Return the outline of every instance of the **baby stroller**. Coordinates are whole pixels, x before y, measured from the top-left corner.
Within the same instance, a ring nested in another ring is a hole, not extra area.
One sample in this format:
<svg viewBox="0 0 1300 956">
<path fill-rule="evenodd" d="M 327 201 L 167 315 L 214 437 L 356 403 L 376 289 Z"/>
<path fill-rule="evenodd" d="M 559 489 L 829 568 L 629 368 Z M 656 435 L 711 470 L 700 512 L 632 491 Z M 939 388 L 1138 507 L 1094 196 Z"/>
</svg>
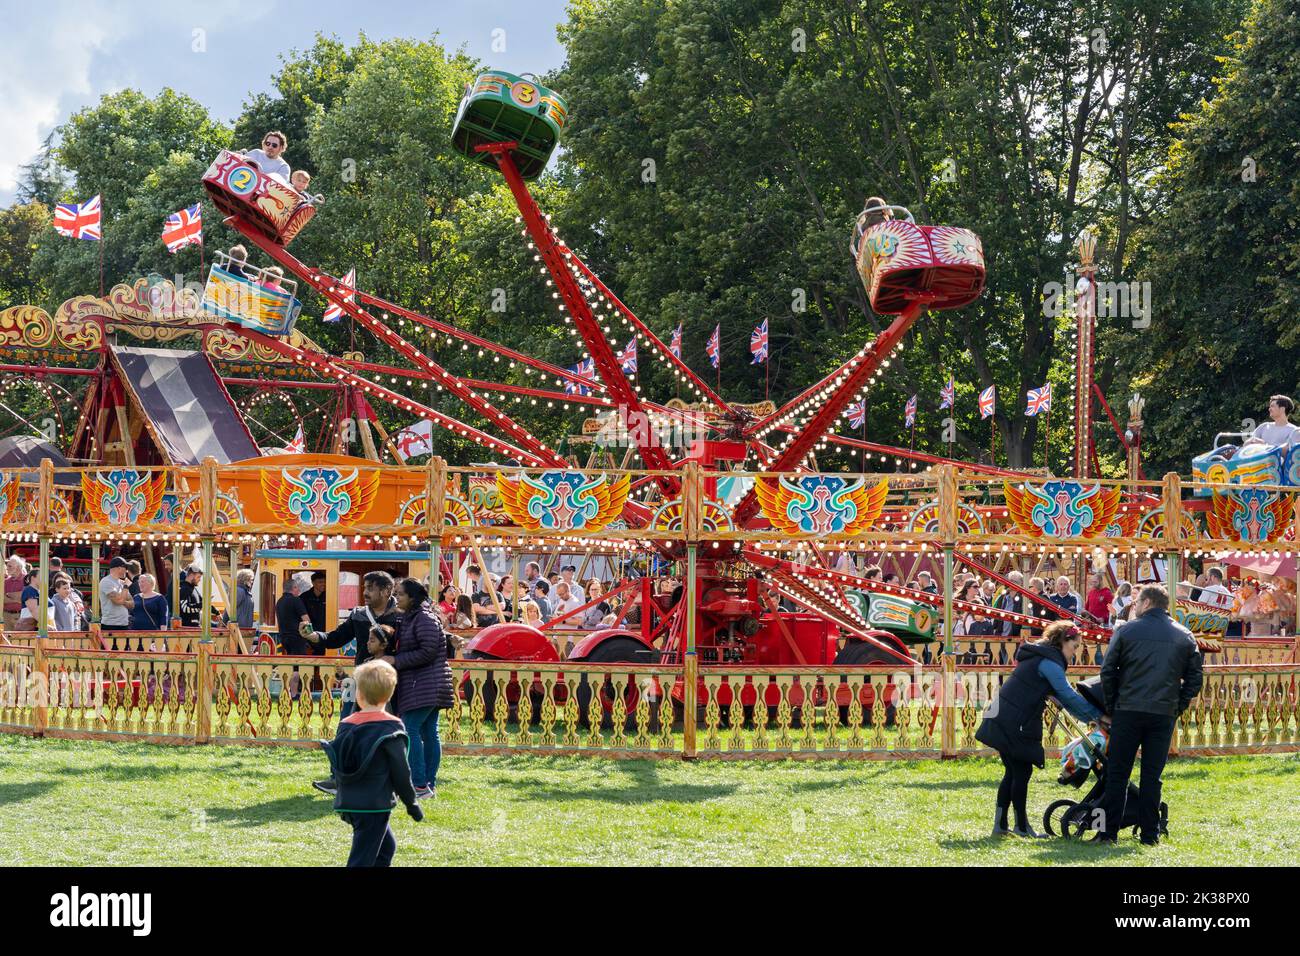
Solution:
<svg viewBox="0 0 1300 956">
<path fill-rule="evenodd" d="M 1099 727 L 1084 732 L 1064 709 L 1053 705 L 1053 726 L 1058 719 L 1068 728 L 1076 731 L 1076 737 L 1062 751 L 1062 769 L 1057 783 L 1080 789 L 1091 775 L 1095 775 L 1095 781 L 1081 800 L 1063 799 L 1052 802 L 1044 811 L 1043 826 L 1047 834 L 1082 840 L 1087 833 L 1101 830 L 1103 825 L 1102 806 L 1107 776 L 1106 748 L 1109 740 L 1106 731 Z M 1120 830 L 1138 827 L 1138 787 L 1130 781 Z M 1077 692 L 1100 710 L 1105 710 L 1099 676 L 1077 683 Z M 1159 835 L 1167 835 L 1168 808 L 1165 802 L 1159 804 Z"/>
</svg>

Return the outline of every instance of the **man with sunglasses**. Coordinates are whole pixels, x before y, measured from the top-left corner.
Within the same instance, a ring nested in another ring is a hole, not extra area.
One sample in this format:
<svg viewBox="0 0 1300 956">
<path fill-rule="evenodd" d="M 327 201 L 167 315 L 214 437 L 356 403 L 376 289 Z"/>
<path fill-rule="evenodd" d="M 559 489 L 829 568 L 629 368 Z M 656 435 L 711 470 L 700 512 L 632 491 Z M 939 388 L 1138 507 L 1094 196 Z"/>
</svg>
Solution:
<svg viewBox="0 0 1300 956">
<path fill-rule="evenodd" d="M 265 134 L 262 141 L 262 148 L 249 150 L 244 153 L 245 158 L 257 165 L 262 172 L 278 177 L 288 185 L 291 174 L 290 166 L 284 159 L 282 155 L 287 145 L 287 141 L 283 133 L 277 130 Z"/>
</svg>

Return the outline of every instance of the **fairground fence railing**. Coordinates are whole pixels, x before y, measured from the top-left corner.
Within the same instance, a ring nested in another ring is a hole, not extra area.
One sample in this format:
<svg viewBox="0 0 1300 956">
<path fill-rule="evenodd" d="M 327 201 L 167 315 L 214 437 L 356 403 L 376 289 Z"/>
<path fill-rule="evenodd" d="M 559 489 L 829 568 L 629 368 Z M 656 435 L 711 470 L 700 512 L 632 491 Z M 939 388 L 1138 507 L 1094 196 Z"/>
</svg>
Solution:
<svg viewBox="0 0 1300 956">
<path fill-rule="evenodd" d="M 696 668 L 695 661 L 669 666 L 577 663 L 531 664 L 453 659 L 457 704 L 442 715 L 441 734 L 449 754 L 594 755 L 613 758 L 796 759 L 921 759 L 989 755 L 974 737 L 981 715 L 1012 669 L 997 665 L 957 666 L 950 656 L 940 664 L 901 669 L 882 666 Z M 350 660 L 335 658 L 215 654 L 206 643 L 194 651 L 142 652 L 69 649 L 41 639 L 32 646 L 0 645 L 0 732 L 52 737 L 161 743 L 311 746 L 332 734 L 352 692 Z M 1206 666 L 1203 690 L 1179 721 L 1171 750 L 1179 756 L 1300 752 L 1300 665 Z M 1050 722 L 1044 735 L 1047 752 L 1056 754 L 1072 735 L 1068 727 Z M 1077 668 L 1080 677 L 1097 668 Z"/>
<path fill-rule="evenodd" d="M 720 550 L 724 544 L 783 551 L 816 545 L 839 549 L 958 550 L 973 556 L 1031 551 L 1083 552 L 1100 547 L 1114 554 L 1244 555 L 1279 556 L 1295 550 L 1300 522 L 1300 477 L 1284 485 L 1188 482 L 1171 473 L 1161 481 L 1012 477 L 971 474 L 945 464 L 925 474 L 708 471 L 691 462 L 676 470 L 518 468 L 502 466 L 449 467 L 438 457 L 425 466 L 392 466 L 336 456 L 283 456 L 268 463 L 218 465 L 212 458 L 197 466 L 107 466 L 75 468 L 0 469 L 0 539 L 56 543 L 210 541 L 222 544 L 274 538 L 392 541 L 409 547 L 599 543 L 623 547 L 678 541 Z M 725 481 L 739 496 L 719 490 Z"/>
</svg>

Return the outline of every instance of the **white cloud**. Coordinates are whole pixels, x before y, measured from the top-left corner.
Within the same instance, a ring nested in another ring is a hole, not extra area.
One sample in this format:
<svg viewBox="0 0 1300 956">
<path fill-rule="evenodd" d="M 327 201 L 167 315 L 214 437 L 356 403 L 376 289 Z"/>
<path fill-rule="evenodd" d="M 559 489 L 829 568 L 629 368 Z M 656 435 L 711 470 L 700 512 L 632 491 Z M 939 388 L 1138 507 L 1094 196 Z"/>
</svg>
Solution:
<svg viewBox="0 0 1300 956">
<path fill-rule="evenodd" d="M 201 27 L 213 33 L 225 27 L 242 28 L 264 24 L 275 3 L 271 0 L 239 0 L 216 5 L 202 0 L 183 0 L 153 7 L 117 0 L 80 0 L 74 3 L 25 2 L 10 4 L 7 0 L 0 8 L 5 28 L 0 34 L 0 206 L 12 201 L 21 167 L 32 160 L 51 131 L 73 112 L 120 88 L 137 83 L 141 73 L 156 73 L 158 66 L 190 52 L 193 29 Z"/>
</svg>

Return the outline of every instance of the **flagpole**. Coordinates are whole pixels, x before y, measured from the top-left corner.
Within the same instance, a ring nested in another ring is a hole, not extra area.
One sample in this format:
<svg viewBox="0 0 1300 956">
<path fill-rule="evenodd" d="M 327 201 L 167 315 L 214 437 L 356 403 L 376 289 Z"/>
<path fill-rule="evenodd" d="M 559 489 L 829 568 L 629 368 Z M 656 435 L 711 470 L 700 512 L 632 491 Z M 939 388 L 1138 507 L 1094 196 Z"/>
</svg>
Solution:
<svg viewBox="0 0 1300 956">
<path fill-rule="evenodd" d="M 990 457 L 990 464 L 996 465 L 996 414 L 990 415 L 991 434 Z"/>
<path fill-rule="evenodd" d="M 104 296 L 103 252 L 106 234 L 106 228 L 105 205 L 101 192 L 100 197 L 100 231 L 98 256 L 99 272 L 99 296 L 102 300 Z"/>
<path fill-rule="evenodd" d="M 1044 469 L 1050 473 L 1049 457 L 1050 435 L 1050 422 L 1051 406 L 1050 401 L 1046 410 L 1045 429 L 1045 443 L 1044 447 L 1045 451 L 1044 465 Z"/>
</svg>

